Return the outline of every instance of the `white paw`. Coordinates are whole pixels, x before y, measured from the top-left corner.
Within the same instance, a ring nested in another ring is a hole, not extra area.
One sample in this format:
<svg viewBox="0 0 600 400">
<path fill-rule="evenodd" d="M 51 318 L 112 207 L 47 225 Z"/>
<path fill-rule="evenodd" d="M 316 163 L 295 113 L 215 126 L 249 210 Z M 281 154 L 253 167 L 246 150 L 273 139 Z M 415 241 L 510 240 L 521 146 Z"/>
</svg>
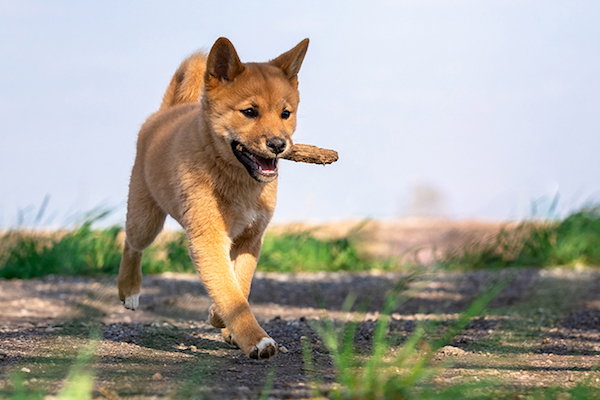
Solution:
<svg viewBox="0 0 600 400">
<path fill-rule="evenodd" d="M 271 338 L 265 337 L 260 340 L 258 344 L 253 347 L 249 355 L 250 358 L 261 360 L 270 358 L 274 356 L 277 352 L 278 346 L 276 342 Z"/>
<path fill-rule="evenodd" d="M 139 305 L 139 301 L 140 293 L 127 297 L 124 301 L 123 304 L 125 308 L 133 310 L 137 309 Z"/>
</svg>

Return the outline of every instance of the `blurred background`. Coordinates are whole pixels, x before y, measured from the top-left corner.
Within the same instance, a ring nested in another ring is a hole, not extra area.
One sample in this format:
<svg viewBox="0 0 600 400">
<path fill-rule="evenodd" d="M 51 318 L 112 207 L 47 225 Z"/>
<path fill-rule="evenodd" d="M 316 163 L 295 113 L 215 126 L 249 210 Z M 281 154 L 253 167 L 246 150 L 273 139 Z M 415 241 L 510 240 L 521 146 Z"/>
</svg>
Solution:
<svg viewBox="0 0 600 400">
<path fill-rule="evenodd" d="M 208 49 L 220 35 L 233 41 L 242 61 L 267 61 L 308 37 L 311 41 L 300 75 L 301 103 L 295 141 L 338 150 L 341 160 L 327 167 L 282 162 L 276 221 L 328 221 L 356 218 L 440 217 L 454 219 L 517 219 L 534 213 L 563 215 L 598 199 L 600 192 L 600 2 L 588 1 L 471 0 L 357 1 L 251 2 L 154 1 L 50 2 L 21 0 L 0 2 L 0 227 L 34 224 L 42 226 L 63 226 L 81 213 L 98 206 L 114 207 L 110 222 L 124 222 L 128 178 L 134 158 L 137 131 L 146 118 L 157 109 L 170 78 L 183 58 L 198 48 Z"/>
</svg>

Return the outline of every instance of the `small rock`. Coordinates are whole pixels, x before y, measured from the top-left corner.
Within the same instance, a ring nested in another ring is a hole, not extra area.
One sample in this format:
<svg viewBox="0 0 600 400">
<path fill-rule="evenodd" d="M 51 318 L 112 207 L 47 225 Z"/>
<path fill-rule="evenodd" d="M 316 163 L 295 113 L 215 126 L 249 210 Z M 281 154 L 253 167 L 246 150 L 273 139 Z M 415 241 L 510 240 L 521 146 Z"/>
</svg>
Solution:
<svg viewBox="0 0 600 400">
<path fill-rule="evenodd" d="M 288 349 L 284 346 L 279 346 L 278 349 L 279 352 L 284 354 L 288 353 Z"/>
<path fill-rule="evenodd" d="M 109 389 L 104 387 L 100 387 L 97 392 L 105 398 L 111 400 L 117 400 L 119 397 L 117 393 Z"/>
<path fill-rule="evenodd" d="M 32 371 L 28 368 L 26 367 L 22 367 L 24 368 L 21 368 L 21 371 L 26 373 L 30 373 Z"/>
<path fill-rule="evenodd" d="M 154 374 L 151 379 L 154 381 L 159 381 L 163 379 L 163 376 L 159 373 L 158 372 Z"/>
<path fill-rule="evenodd" d="M 190 345 L 190 350 L 194 352 L 197 352 L 198 350 L 198 348 L 194 345 Z"/>
<path fill-rule="evenodd" d="M 454 356 L 463 356 L 467 352 L 459 348 L 451 346 L 445 346 L 439 350 L 437 355 L 436 358 Z"/>
</svg>

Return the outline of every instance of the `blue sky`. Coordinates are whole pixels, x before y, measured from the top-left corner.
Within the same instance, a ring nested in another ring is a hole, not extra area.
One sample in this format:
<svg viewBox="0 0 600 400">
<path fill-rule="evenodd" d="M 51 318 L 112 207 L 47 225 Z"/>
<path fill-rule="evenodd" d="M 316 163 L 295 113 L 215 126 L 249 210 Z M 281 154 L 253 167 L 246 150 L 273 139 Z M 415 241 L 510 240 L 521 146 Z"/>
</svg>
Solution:
<svg viewBox="0 0 600 400">
<path fill-rule="evenodd" d="M 331 220 L 361 217 L 393 218 L 410 215 L 416 188 L 428 187 L 438 195 L 439 214 L 452 218 L 506 219 L 524 216 L 533 200 L 560 194 L 560 210 L 564 212 L 600 198 L 600 3 L 595 1 L 461 0 L 282 2 L 126 1 L 83 2 L 69 1 L 38 2 L 26 1 L 0 1 L 0 226 L 16 225 L 18 211 L 29 206 L 39 207 L 45 195 L 51 195 L 44 223 L 63 224 L 69 216 L 102 204 L 115 207 L 114 220 L 123 221 L 128 179 L 134 156 L 136 133 L 146 117 L 158 108 L 164 90 L 181 59 L 198 48 L 209 48 L 220 35 L 234 42 L 242 61 L 263 61 L 275 57 L 307 37 L 312 40 L 300 74 L 301 103 L 295 141 L 339 150 L 340 162 L 326 167 L 284 162 L 280 172 L 279 200 L 275 220 Z"/>
</svg>

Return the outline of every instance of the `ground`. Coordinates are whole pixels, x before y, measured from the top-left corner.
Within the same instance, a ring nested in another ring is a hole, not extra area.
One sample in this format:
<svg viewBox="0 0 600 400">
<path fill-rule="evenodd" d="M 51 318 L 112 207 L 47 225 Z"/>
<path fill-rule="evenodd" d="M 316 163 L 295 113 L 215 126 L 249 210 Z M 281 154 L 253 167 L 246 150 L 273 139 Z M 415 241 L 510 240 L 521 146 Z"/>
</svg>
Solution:
<svg viewBox="0 0 600 400">
<path fill-rule="evenodd" d="M 356 304 L 367 303 L 368 309 L 353 315 L 361 321 L 354 343 L 365 355 L 369 350 L 374 326 L 387 294 L 406 274 L 374 272 L 358 274 L 338 273 L 295 274 L 258 273 L 254 279 L 250 298 L 252 309 L 265 330 L 285 349 L 272 360 L 262 362 L 250 360 L 237 349 L 225 343 L 219 332 L 205 321 L 210 301 L 196 275 L 165 274 L 144 277 L 140 309 L 134 312 L 123 308 L 118 300 L 115 277 L 79 278 L 54 276 L 29 280 L 0 280 L 0 399 L 12 392 L 15 372 L 21 372 L 27 388 L 56 395 L 76 355 L 89 343 L 90 333 L 99 327 L 102 337 L 91 364 L 95 372 L 94 398 L 174 398 L 251 399 L 260 396 L 270 369 L 276 374 L 270 394 L 272 398 L 310 398 L 314 377 L 318 374 L 323 392 L 331 388 L 335 374 L 330 358 L 313 327 L 323 315 L 320 302 L 331 319 L 347 320 L 349 316 L 341 307 L 350 292 L 358 296 Z M 517 391 L 527 387 L 558 385 L 567 388 L 581 382 L 600 386 L 600 372 L 595 371 L 600 361 L 600 271 L 592 268 L 562 268 L 550 269 L 525 268 L 511 271 L 455 273 L 427 272 L 409 284 L 407 300 L 392 312 L 390 328 L 400 346 L 422 320 L 437 320 L 440 324 L 433 336 L 447 328 L 489 282 L 501 276 L 510 276 L 510 282 L 483 315 L 474 319 L 436 358 L 448 364 L 435 381 L 442 385 L 486 379 L 491 379 Z M 315 365 L 308 377 L 302 359 L 301 337 L 310 338 Z"/>
</svg>

